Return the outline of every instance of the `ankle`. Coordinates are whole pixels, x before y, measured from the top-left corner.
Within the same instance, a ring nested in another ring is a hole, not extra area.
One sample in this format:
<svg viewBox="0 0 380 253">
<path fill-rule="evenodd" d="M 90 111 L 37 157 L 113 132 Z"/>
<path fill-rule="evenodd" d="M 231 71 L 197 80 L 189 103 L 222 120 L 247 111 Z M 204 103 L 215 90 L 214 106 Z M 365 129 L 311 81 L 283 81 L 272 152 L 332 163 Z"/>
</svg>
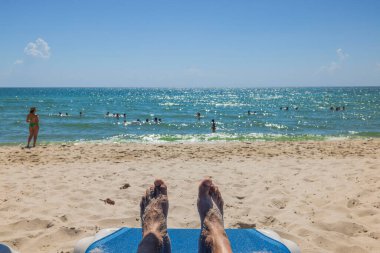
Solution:
<svg viewBox="0 0 380 253">
<path fill-rule="evenodd" d="M 226 252 L 231 252 L 230 248 L 231 249 L 229 240 L 223 228 L 221 231 L 220 229 L 216 229 L 209 231 L 205 231 L 203 232 L 201 237 L 202 243 L 204 247 L 210 250 L 210 252 L 219 252 L 217 253 Z"/>
<path fill-rule="evenodd" d="M 227 236 L 225 230 L 221 225 L 217 224 L 215 225 L 210 227 L 209 230 L 209 235 L 213 237 L 220 238 L 224 237 L 227 238 Z"/>
<path fill-rule="evenodd" d="M 217 222 L 212 222 L 206 221 L 203 226 L 203 230 L 202 233 L 205 238 L 207 238 L 207 241 L 215 241 L 216 238 L 227 238 L 223 225 Z"/>
<path fill-rule="evenodd" d="M 163 239 L 159 233 L 153 232 L 148 232 L 146 233 L 144 232 L 143 238 L 139 245 L 138 250 L 138 252 L 144 253 L 149 252 L 160 252 L 163 246 Z"/>
</svg>

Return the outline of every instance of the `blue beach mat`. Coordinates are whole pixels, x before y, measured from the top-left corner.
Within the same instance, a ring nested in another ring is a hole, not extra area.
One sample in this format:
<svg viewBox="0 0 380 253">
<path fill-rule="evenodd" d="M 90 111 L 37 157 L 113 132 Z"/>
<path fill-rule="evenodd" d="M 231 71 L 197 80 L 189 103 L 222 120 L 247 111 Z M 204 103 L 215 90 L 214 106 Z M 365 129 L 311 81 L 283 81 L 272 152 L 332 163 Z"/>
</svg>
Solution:
<svg viewBox="0 0 380 253">
<path fill-rule="evenodd" d="M 7 245 L 0 243 L 0 253 L 11 253 L 13 252 Z"/>
<path fill-rule="evenodd" d="M 254 229 L 225 229 L 231 243 L 232 251 L 235 253 L 286 253 L 290 253 L 289 249 L 281 243 L 268 237 Z M 137 252 L 138 245 L 142 237 L 142 232 L 141 228 L 121 228 L 113 233 L 91 244 L 87 249 L 85 253 L 133 253 Z M 200 229 L 168 229 L 168 233 L 171 240 L 172 250 L 173 253 L 194 253 L 198 252 L 198 240 L 200 233 Z"/>
</svg>

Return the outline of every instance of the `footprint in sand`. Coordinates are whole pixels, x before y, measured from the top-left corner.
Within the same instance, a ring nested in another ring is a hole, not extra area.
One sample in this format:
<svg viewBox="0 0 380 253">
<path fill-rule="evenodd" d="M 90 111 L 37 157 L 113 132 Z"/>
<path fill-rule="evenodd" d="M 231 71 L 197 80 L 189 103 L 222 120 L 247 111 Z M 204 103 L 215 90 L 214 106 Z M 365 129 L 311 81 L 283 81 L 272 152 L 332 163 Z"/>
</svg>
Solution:
<svg viewBox="0 0 380 253">
<path fill-rule="evenodd" d="M 241 229 L 245 229 L 256 228 L 256 224 L 254 223 L 236 222 L 238 223 L 234 224 L 234 227 L 241 228 Z"/>
<path fill-rule="evenodd" d="M 363 209 L 365 210 L 361 210 L 357 212 L 358 217 L 360 217 L 373 216 L 377 214 L 376 210 L 368 209 Z"/>
<path fill-rule="evenodd" d="M 277 219 L 275 217 L 271 216 L 265 216 L 258 221 L 266 226 L 268 226 L 276 222 Z"/>
<path fill-rule="evenodd" d="M 359 203 L 359 200 L 355 199 L 349 199 L 349 201 L 347 203 L 347 207 L 350 208 L 357 206 L 361 203 Z"/>
<path fill-rule="evenodd" d="M 356 223 L 343 221 L 338 221 L 340 222 L 330 223 L 323 223 L 321 222 L 319 226 L 320 227 L 324 230 L 329 231 L 333 231 L 349 236 L 354 236 L 355 234 L 366 233 L 369 231 L 362 225 Z"/>
<path fill-rule="evenodd" d="M 316 176 L 309 176 L 302 179 L 306 182 L 314 182 L 318 180 L 318 177 Z"/>
<path fill-rule="evenodd" d="M 366 253 L 369 252 L 364 249 L 358 246 L 342 246 L 338 247 L 335 251 L 337 253 Z"/>
<path fill-rule="evenodd" d="M 20 221 L 10 224 L 13 230 L 18 231 L 31 231 L 44 229 L 52 222 L 49 220 L 43 220 L 36 218 L 37 219 L 25 220 Z"/>
<path fill-rule="evenodd" d="M 369 237 L 374 238 L 372 239 L 378 240 L 380 237 L 380 232 L 371 232 L 370 234 L 369 232 Z"/>
<path fill-rule="evenodd" d="M 276 198 L 272 199 L 271 203 L 276 207 L 280 209 L 284 209 L 285 208 L 287 203 L 286 204 L 286 200 L 278 199 L 274 199 Z"/>
<path fill-rule="evenodd" d="M 373 207 L 374 207 L 378 209 L 380 209 L 380 202 L 375 202 L 374 204 L 373 202 Z"/>
<path fill-rule="evenodd" d="M 66 215 L 62 215 L 62 216 L 58 218 L 63 222 L 67 222 L 68 220 L 67 216 Z"/>
</svg>

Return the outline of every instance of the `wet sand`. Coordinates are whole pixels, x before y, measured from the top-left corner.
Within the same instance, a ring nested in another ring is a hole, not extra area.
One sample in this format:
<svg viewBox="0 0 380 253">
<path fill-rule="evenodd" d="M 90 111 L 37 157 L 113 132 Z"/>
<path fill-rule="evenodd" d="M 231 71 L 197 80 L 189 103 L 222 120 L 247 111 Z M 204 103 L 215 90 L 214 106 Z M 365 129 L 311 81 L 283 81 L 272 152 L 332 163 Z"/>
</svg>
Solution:
<svg viewBox="0 0 380 253">
<path fill-rule="evenodd" d="M 124 226 L 139 227 L 139 201 L 146 188 L 157 178 L 163 178 L 168 185 L 170 205 L 168 227 L 193 228 L 199 227 L 200 223 L 196 208 L 197 188 L 201 178 L 211 176 L 220 188 L 225 201 L 225 226 L 231 228 L 265 228 L 272 229 L 284 237 L 294 241 L 300 245 L 302 252 L 334 252 L 343 253 L 380 252 L 380 140 L 361 140 L 302 142 L 207 143 L 181 144 L 144 144 L 140 143 L 118 144 L 53 144 L 25 150 L 18 146 L 0 146 L 0 239 L 21 252 L 72 252 L 76 241 L 103 228 Z M 114 201 L 114 205 L 103 202 L 108 198 Z"/>
</svg>

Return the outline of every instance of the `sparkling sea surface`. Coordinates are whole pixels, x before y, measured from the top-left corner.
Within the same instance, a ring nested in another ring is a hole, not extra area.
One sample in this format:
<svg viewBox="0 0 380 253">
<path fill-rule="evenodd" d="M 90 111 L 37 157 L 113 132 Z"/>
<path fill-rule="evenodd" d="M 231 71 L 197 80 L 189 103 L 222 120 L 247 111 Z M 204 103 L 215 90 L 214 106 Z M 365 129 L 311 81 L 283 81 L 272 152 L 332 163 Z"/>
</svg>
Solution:
<svg viewBox="0 0 380 253">
<path fill-rule="evenodd" d="M 188 89 L 142 88 L 0 88 L 0 144 L 25 144 L 28 133 L 28 125 L 25 120 L 31 106 L 35 106 L 40 119 L 39 143 L 76 141 L 77 142 L 89 141 L 134 142 L 198 142 L 221 141 L 314 140 L 325 140 L 337 138 L 359 138 L 380 137 L 380 87 L 348 87 L 346 88 L 279 88 L 235 89 Z M 211 119 L 216 120 L 216 133 L 211 132 Z M 121 114 L 121 118 L 113 117 L 113 112 Z M 153 118 L 160 118 L 162 123 L 155 123 Z M 198 111 L 202 114 L 199 120 L 195 116 Z M 69 116 L 60 116 L 59 112 L 65 115 L 67 112 Z M 127 116 L 125 121 L 123 116 L 124 112 Z M 112 116 L 105 116 L 108 111 Z M 142 123 L 136 122 L 139 118 Z M 341 107 L 337 112 L 336 107 Z"/>
</svg>

